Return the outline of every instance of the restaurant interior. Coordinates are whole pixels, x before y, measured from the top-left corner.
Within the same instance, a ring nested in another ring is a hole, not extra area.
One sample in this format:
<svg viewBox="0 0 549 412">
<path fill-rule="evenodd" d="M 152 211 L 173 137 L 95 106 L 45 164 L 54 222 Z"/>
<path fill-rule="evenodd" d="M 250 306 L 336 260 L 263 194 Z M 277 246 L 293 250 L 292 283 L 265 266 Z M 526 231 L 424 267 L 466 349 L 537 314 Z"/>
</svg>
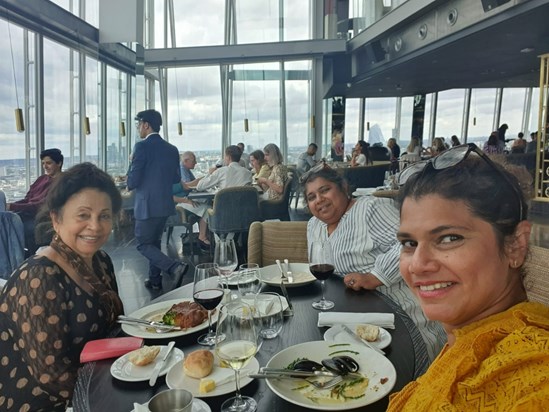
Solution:
<svg viewBox="0 0 549 412">
<path fill-rule="evenodd" d="M 4 58 L 0 68 L 4 85 L 0 90 L 2 129 L 0 136 L 0 188 L 10 201 L 20 200 L 43 170 L 38 154 L 44 149 L 57 147 L 65 154 L 64 171 L 77 163 L 92 162 L 118 180 L 127 173 L 134 144 L 140 139 L 133 122 L 136 112 L 153 107 L 163 115 L 162 137 L 183 152 L 190 150 L 197 155 L 196 175 L 203 175 L 221 159 L 224 148 L 242 141 L 248 154 L 273 142 L 281 148 L 285 164 L 293 169 L 310 142 L 318 145 L 317 157 L 347 177 L 353 190 L 383 186 L 388 160 L 351 170 L 349 160 L 357 140 L 365 140 L 372 146 L 386 146 L 388 138 L 395 138 L 403 152 L 414 135 L 428 148 L 435 137 L 457 135 L 461 142 L 483 146 L 491 132 L 508 123 L 506 154 L 519 133 L 529 140 L 532 132 L 538 140 L 535 153 L 507 154 L 508 161 L 526 167 L 531 174 L 533 196 L 529 218 L 533 224 L 531 244 L 549 249 L 549 153 L 549 24 L 549 0 L 234 0 L 193 2 L 189 0 L 0 0 L 0 32 L 5 40 L 0 45 Z M 197 244 L 198 225 L 177 224 L 165 230 L 160 247 L 167 256 L 189 264 L 190 270 L 181 278 L 164 276 L 161 290 L 146 289 L 147 261 L 136 249 L 131 205 L 127 202 L 104 248 L 113 260 L 119 292 L 127 315 L 162 300 L 191 297 L 194 267 L 214 259 L 214 246 L 204 251 Z M 112 360 L 83 368 L 79 376 L 77 398 L 73 400 L 74 410 L 127 410 L 168 388 L 164 377 L 152 388 L 144 383 L 119 382 L 108 373 Z M 288 338 L 265 341 L 258 361 L 262 364 L 294 342 L 323 339 L 319 330 L 309 331 L 311 319 L 310 301 L 321 293 L 317 285 L 301 295 L 294 287 L 289 292 L 297 313 L 285 321 Z M 257 399 L 261 410 L 307 410 L 303 404 L 294 402 L 279 388 L 274 396 L 264 383 L 246 382 L 242 392 Z M 402 352 L 392 349 L 389 359 L 398 366 L 397 389 L 426 370 L 410 343 Z M 283 207 L 290 222 L 310 220 L 298 179 L 294 177 Z M 330 279 L 327 283 L 329 297 L 356 303 Z M 371 295 L 370 310 L 399 310 L 377 295 Z M 197 333 L 176 340 L 184 351 L 195 349 Z M 239 251 L 239 263 L 246 263 L 249 251 L 246 230 Z M 215 411 L 228 396 L 226 392 L 214 398 L 201 398 Z M 372 410 L 385 410 L 387 397 L 372 399 Z M 396 332 L 392 342 L 412 342 L 415 337 Z M 343 154 L 336 153 L 335 144 L 342 144 Z M 397 327 L 407 322 L 398 316 Z M 381 165 L 382 174 L 372 172 Z M 187 285 L 184 295 L 176 293 Z"/>
</svg>

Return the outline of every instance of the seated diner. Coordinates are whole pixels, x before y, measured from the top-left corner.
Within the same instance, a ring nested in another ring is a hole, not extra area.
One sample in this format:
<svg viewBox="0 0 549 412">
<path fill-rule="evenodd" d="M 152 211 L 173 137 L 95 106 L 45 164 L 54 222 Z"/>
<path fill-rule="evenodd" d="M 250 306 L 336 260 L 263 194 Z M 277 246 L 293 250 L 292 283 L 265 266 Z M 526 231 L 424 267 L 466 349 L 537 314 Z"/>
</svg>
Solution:
<svg viewBox="0 0 549 412">
<path fill-rule="evenodd" d="M 261 186 L 264 191 L 263 198 L 266 200 L 277 200 L 283 197 L 285 183 L 288 179 L 288 171 L 286 167 L 282 162 L 283 158 L 282 154 L 278 146 L 273 143 L 265 145 L 264 150 L 265 160 L 271 169 L 271 173 L 267 178 L 261 177 L 257 179 L 257 183 Z"/>
<path fill-rule="evenodd" d="M 315 240 L 328 241 L 334 251 L 334 260 L 335 272 L 349 289 L 357 291 L 364 289 L 377 290 L 391 299 L 405 311 L 417 326 L 425 343 L 425 350 L 429 358 L 434 359 L 446 341 L 445 333 L 438 322 L 429 321 L 423 313 L 416 299 L 404 281 L 399 271 L 399 261 L 400 245 L 396 238 L 396 232 L 399 224 L 398 213 L 392 199 L 366 196 L 356 199 L 349 196 L 347 183 L 334 169 L 324 168 L 310 174 L 304 182 L 304 193 L 307 205 L 313 216 L 309 221 L 307 229 L 307 239 L 309 244 Z"/>
<path fill-rule="evenodd" d="M 524 284 L 524 264 L 527 260 L 531 225 L 527 220 L 528 205 L 516 175 L 493 161 L 473 143 L 455 147 L 426 162 L 416 163 L 401 173 L 400 182 L 404 185 L 399 192 L 400 222 L 398 238 L 402 246 L 400 261 L 401 273 L 429 319 L 441 322 L 448 336 L 448 342 L 426 373 L 406 386 L 391 399 L 388 411 L 465 411 L 480 410 L 503 411 L 542 411 L 549 405 L 549 307 L 528 300 Z"/>
</svg>

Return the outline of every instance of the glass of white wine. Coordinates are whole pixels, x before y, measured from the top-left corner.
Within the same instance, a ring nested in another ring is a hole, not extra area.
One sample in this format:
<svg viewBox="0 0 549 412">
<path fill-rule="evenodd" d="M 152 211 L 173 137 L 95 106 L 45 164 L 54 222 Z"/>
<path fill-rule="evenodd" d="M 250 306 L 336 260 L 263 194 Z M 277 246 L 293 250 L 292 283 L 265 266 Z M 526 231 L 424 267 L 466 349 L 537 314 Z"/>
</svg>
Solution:
<svg viewBox="0 0 549 412">
<path fill-rule="evenodd" d="M 240 390 L 240 371 L 255 355 L 257 351 L 257 336 L 254 324 L 253 312 L 251 306 L 239 300 L 228 302 L 221 309 L 218 320 L 216 344 L 215 349 L 217 355 L 220 360 L 226 362 L 235 372 L 236 391 L 235 396 L 227 400 L 222 405 L 221 412 L 254 412 L 257 408 L 257 403 L 253 398 L 241 395 Z"/>
</svg>

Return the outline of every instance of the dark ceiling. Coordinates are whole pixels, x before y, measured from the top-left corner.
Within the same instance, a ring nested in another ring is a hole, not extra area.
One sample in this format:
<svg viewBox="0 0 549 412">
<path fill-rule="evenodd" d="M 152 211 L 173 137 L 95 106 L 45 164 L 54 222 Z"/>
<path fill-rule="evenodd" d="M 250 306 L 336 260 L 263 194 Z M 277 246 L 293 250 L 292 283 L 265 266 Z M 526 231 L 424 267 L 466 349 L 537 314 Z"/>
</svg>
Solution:
<svg viewBox="0 0 549 412">
<path fill-rule="evenodd" d="M 496 21 L 476 25 L 446 37 L 426 47 L 419 48 L 402 57 L 386 63 L 381 63 L 352 78 L 346 83 L 336 82 L 328 93 L 333 96 L 338 94 L 350 97 L 374 97 L 407 96 L 456 88 L 539 87 L 540 60 L 538 56 L 549 52 L 549 1 L 526 0 L 522 6 L 514 6 L 513 11 L 500 16 Z M 526 48 L 530 52 L 520 52 Z"/>
</svg>

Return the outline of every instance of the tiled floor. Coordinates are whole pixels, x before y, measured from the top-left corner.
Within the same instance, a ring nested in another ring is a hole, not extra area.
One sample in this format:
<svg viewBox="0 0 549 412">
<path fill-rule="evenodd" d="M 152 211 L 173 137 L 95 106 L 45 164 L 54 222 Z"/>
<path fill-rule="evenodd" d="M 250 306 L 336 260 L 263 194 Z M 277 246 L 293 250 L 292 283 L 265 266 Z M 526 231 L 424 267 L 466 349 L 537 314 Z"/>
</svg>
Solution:
<svg viewBox="0 0 549 412">
<path fill-rule="evenodd" d="M 147 278 L 148 266 L 147 260 L 136 250 L 132 226 L 125 226 L 114 232 L 105 248 L 113 260 L 118 282 L 121 297 L 125 307 L 125 312 L 128 314 L 145 305 L 153 299 L 174 288 L 179 280 L 165 276 L 163 280 L 163 291 L 154 292 L 145 288 L 143 282 Z M 199 263 L 213 261 L 213 255 L 202 252 L 195 246 L 195 252 L 200 251 L 191 262 L 187 248 L 183 249 L 180 235 L 184 229 L 176 227 L 170 240 L 166 243 L 166 233 L 162 240 L 162 250 L 172 257 L 191 264 L 189 270 L 182 280 L 182 284 L 186 284 L 192 281 L 195 265 Z M 549 215 L 532 215 L 530 219 L 533 223 L 533 227 L 531 240 L 533 244 L 549 248 Z M 308 220 L 309 216 L 303 209 L 295 210 L 291 208 L 291 220 Z"/>
</svg>

